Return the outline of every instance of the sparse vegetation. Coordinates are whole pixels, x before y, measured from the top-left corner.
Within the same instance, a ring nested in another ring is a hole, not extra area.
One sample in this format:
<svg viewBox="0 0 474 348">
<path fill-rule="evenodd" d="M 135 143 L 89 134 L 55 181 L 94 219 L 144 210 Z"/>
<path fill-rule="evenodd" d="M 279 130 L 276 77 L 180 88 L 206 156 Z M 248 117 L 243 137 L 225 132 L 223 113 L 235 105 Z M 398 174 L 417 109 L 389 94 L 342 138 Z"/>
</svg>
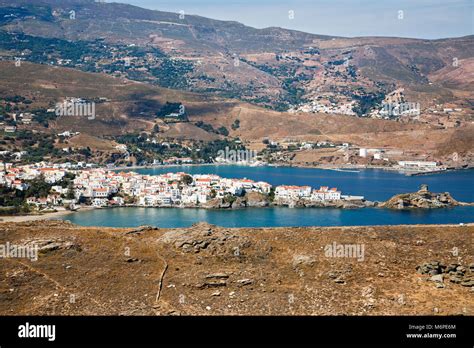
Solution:
<svg viewBox="0 0 474 348">
<path fill-rule="evenodd" d="M 231 129 L 235 131 L 236 130 L 239 128 L 240 128 L 240 120 L 238 119 L 236 119 L 231 126 Z"/>
</svg>

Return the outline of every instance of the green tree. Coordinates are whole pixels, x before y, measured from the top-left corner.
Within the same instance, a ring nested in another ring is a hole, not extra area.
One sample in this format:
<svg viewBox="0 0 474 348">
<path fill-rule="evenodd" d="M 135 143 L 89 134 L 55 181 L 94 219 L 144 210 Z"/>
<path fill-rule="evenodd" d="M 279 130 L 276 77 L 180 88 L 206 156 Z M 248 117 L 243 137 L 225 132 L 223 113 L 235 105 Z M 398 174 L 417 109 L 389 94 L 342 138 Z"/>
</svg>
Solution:
<svg viewBox="0 0 474 348">
<path fill-rule="evenodd" d="M 229 132 L 226 127 L 222 126 L 218 128 L 217 131 L 218 133 L 222 135 L 227 136 L 229 135 Z"/>
<path fill-rule="evenodd" d="M 73 182 L 71 181 L 68 186 L 68 190 L 66 196 L 67 199 L 73 199 L 75 198 Z"/>
<path fill-rule="evenodd" d="M 43 197 L 47 197 L 51 189 L 52 185 L 46 182 L 43 174 L 39 174 L 41 175 L 30 181 L 29 184 L 30 185 L 26 192 L 26 197 L 34 197 L 38 198 Z"/>
<path fill-rule="evenodd" d="M 184 175 L 181 181 L 182 181 L 183 184 L 187 185 L 191 185 L 193 182 L 193 178 L 189 175 Z"/>
<path fill-rule="evenodd" d="M 232 130 L 234 130 L 234 131 L 238 129 L 239 127 L 240 129 L 240 120 L 238 119 L 236 119 L 231 126 Z"/>
</svg>

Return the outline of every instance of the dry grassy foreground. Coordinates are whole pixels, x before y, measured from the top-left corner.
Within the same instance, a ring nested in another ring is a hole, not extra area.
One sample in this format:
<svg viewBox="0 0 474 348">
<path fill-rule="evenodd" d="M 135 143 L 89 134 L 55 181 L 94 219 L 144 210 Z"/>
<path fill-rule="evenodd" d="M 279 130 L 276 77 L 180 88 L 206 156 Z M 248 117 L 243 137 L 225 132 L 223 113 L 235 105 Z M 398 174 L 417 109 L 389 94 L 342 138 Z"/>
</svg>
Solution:
<svg viewBox="0 0 474 348">
<path fill-rule="evenodd" d="M 468 265 L 473 263 L 474 250 L 473 243 L 474 225 L 460 226 L 408 226 L 372 227 L 228 229 L 200 223 L 188 229 L 134 229 L 86 228 L 59 221 L 0 223 L 0 244 L 39 243 L 41 250 L 38 261 L 9 258 L 0 259 L 0 315 L 7 315 L 303 315 L 444 315 L 457 314 L 472 315 L 474 311 L 474 288 L 457 284 L 446 278 L 442 285 L 429 280 L 430 276 L 418 274 L 415 267 L 426 262 L 438 261 L 444 264 L 456 263 L 467 267 L 466 277 L 473 277 Z M 334 243 L 341 244 L 363 244 L 365 248 L 364 260 L 325 257 L 324 246 Z M 458 256 L 452 255 L 453 248 L 457 248 Z"/>
</svg>

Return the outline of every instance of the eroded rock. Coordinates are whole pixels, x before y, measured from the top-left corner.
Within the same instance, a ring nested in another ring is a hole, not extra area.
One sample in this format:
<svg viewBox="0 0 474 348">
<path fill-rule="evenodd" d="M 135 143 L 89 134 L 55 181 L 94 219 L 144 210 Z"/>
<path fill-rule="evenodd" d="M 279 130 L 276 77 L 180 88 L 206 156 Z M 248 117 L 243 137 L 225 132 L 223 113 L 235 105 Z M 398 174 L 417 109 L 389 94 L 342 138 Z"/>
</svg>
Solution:
<svg viewBox="0 0 474 348">
<path fill-rule="evenodd" d="M 187 229 L 177 229 L 166 232 L 163 236 L 159 238 L 159 241 L 167 244 L 171 244 L 176 248 L 184 252 L 193 252 L 197 253 L 205 251 L 215 255 L 241 256 L 243 250 L 250 247 L 252 243 L 247 237 L 233 234 L 230 231 L 221 229 L 206 223 L 198 223 Z"/>
</svg>

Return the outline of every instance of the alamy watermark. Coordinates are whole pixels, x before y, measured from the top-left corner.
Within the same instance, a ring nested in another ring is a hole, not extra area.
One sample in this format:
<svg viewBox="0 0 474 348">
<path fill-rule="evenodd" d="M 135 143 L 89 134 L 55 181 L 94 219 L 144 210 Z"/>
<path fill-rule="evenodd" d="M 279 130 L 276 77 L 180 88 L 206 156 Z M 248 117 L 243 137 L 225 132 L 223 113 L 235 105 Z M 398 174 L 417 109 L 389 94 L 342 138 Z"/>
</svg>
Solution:
<svg viewBox="0 0 474 348">
<path fill-rule="evenodd" d="M 58 116 L 69 116 L 86 117 L 90 120 L 96 119 L 96 111 L 94 102 L 86 102 L 80 99 L 76 100 L 67 100 L 61 103 L 56 103 L 55 114 Z"/>
<path fill-rule="evenodd" d="M 32 261 L 38 261 L 38 244 L 28 245 L 21 245 L 11 244 L 10 242 L 6 242 L 6 244 L 0 244 L 0 258 L 22 258 L 29 259 Z"/>
<path fill-rule="evenodd" d="M 31 324 L 27 322 L 23 325 L 19 325 L 18 330 L 18 338 L 46 338 L 50 341 L 55 341 L 56 334 L 55 336 L 56 329 L 55 325 L 43 325 Z"/>
<path fill-rule="evenodd" d="M 257 151 L 253 150 L 239 150 L 229 149 L 229 147 L 226 147 L 225 150 L 219 150 L 217 153 L 218 157 L 215 159 L 219 162 L 233 163 L 244 162 L 255 162 L 257 155 Z"/>
<path fill-rule="evenodd" d="M 365 253 L 365 244 L 338 244 L 334 242 L 325 246 L 324 251 L 326 257 L 337 258 L 354 258 L 358 261 L 364 261 Z"/>
<path fill-rule="evenodd" d="M 420 115 L 420 103 L 406 102 L 402 103 L 382 103 L 382 107 L 381 114 L 388 116 L 416 116 Z"/>
</svg>

